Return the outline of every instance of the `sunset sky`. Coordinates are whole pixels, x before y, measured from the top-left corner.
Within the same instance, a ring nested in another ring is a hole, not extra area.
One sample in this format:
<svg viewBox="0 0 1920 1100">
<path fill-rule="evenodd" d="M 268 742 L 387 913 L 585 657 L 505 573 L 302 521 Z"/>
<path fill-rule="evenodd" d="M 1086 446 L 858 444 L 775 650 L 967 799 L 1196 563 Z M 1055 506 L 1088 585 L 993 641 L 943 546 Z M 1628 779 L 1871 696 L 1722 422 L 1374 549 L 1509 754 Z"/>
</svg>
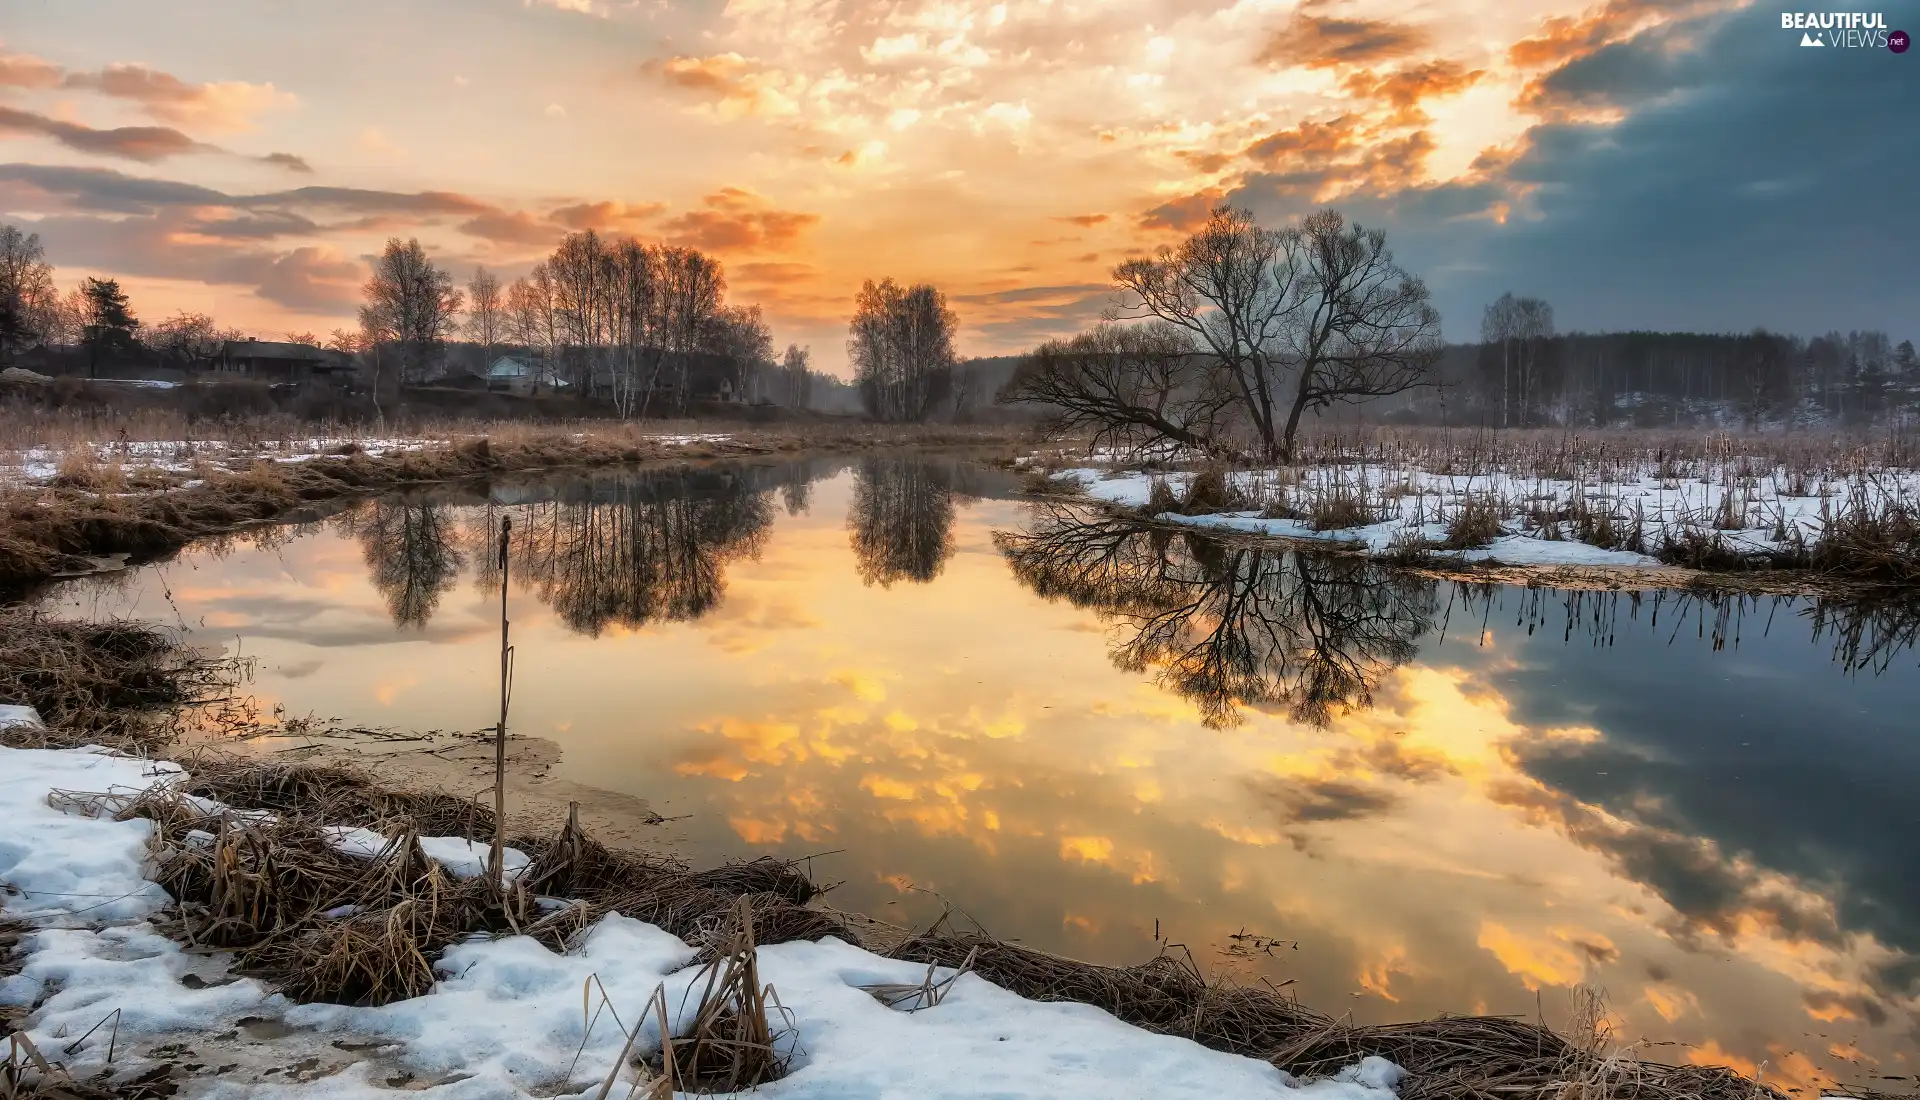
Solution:
<svg viewBox="0 0 1920 1100">
<path fill-rule="evenodd" d="M 1482 304 L 1505 289 L 1549 297 L 1562 328 L 1885 328 L 1912 337 L 1920 235 L 1910 198 L 1920 166 L 1920 52 L 1802 47 L 1775 7 L 1710 0 L 1108 0 L 336 0 L 323 4 L 252 0 L 11 0 L 0 28 L 0 217 L 41 234 L 64 287 L 88 272 L 119 275 L 147 320 L 192 307 L 259 334 L 339 326 L 351 318 L 370 255 L 388 235 L 417 236 L 464 281 L 475 263 L 521 275 L 569 229 L 590 228 L 707 248 L 725 261 L 733 299 L 765 306 L 778 343 L 811 344 L 821 365 L 840 370 L 852 294 L 867 276 L 935 281 L 955 300 L 967 354 L 1007 353 L 1091 323 L 1111 297 L 1106 273 L 1130 252 L 1170 241 L 1222 196 L 1277 222 L 1329 203 L 1388 231 L 1401 260 L 1432 284 L 1451 339 L 1473 338 Z M 1920 3 L 1886 6 L 1888 27 L 1920 26 Z"/>
</svg>

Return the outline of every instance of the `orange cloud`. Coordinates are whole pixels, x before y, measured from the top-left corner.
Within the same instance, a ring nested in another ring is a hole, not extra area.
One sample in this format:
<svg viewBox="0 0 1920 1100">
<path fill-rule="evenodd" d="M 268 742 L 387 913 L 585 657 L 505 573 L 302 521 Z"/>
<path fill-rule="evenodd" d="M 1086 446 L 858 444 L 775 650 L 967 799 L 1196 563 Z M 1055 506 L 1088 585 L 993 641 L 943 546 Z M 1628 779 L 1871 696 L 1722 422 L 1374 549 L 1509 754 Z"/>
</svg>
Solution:
<svg viewBox="0 0 1920 1100">
<path fill-rule="evenodd" d="M 713 251 L 783 250 L 796 244 L 804 232 L 820 222 L 819 215 L 770 208 L 756 195 L 738 188 L 724 188 L 704 198 L 707 209 L 688 212 L 666 222 L 663 227 L 674 242 Z"/>
<path fill-rule="evenodd" d="M 464 233 L 495 243 L 546 248 L 557 242 L 563 234 L 559 227 L 523 211 L 491 211 L 477 215 L 459 225 Z"/>
<path fill-rule="evenodd" d="M 1164 229 L 1183 232 L 1196 228 L 1205 221 L 1209 214 L 1225 197 L 1225 191 L 1212 188 L 1163 202 L 1147 210 L 1138 218 L 1138 226 L 1147 229 Z"/>
<path fill-rule="evenodd" d="M 1375 65 L 1407 56 L 1426 46 L 1431 38 L 1422 28 L 1382 20 L 1328 18 L 1299 13 L 1283 28 L 1274 34 L 1256 58 L 1257 63 L 1276 67 L 1303 66 L 1310 68 L 1324 68 L 1353 65 Z"/>
<path fill-rule="evenodd" d="M 1102 224 L 1110 219 L 1110 215 L 1105 213 L 1086 214 L 1057 217 L 1053 220 L 1074 224 L 1084 228 Z"/>
<path fill-rule="evenodd" d="M 1428 121 L 1428 116 L 1418 108 L 1422 100 L 1457 94 L 1470 88 L 1485 75 L 1485 70 L 1467 68 L 1458 61 L 1439 59 L 1381 75 L 1368 70 L 1355 71 L 1346 78 L 1342 86 L 1352 95 L 1377 101 L 1393 108 L 1387 125 L 1418 125 Z"/>
<path fill-rule="evenodd" d="M 628 203 L 615 201 L 579 202 L 556 208 L 548 214 L 552 221 L 569 229 L 602 231 L 630 229 L 655 217 L 665 209 L 662 203 Z"/>
</svg>

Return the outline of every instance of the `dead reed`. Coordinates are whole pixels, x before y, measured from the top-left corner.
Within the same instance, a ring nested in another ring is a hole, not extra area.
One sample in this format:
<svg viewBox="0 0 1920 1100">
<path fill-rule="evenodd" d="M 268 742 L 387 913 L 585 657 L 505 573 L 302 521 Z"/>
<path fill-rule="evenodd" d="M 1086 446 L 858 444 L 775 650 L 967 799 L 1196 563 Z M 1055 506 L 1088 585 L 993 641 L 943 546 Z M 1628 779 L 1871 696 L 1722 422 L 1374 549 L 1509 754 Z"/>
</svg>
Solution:
<svg viewBox="0 0 1920 1100">
<path fill-rule="evenodd" d="M 0 730 L 0 745 L 15 747 L 62 747 L 92 743 L 138 752 L 150 752 L 170 742 L 180 725 L 180 708 L 225 696 L 243 669 L 233 661 L 210 657 L 181 644 L 177 636 L 142 623 L 126 621 L 88 622 L 47 618 L 26 607 L 0 608 L 0 701 L 36 707 L 45 722 L 45 728 L 15 726 Z"/>
<path fill-rule="evenodd" d="M 1594 1037 L 1595 1024 L 1577 1021 L 1573 1041 L 1540 1023 L 1504 1017 L 1449 1017 L 1398 1025 L 1355 1025 L 1318 1014 L 1269 987 L 1207 981 L 1189 957 L 1165 954 L 1137 967 L 1098 967 L 979 936 L 936 931 L 907 940 L 895 953 L 897 957 L 949 967 L 968 965 L 994 983 L 1030 999 L 1091 1004 L 1146 1030 L 1190 1038 L 1210 1048 L 1262 1059 L 1303 1078 L 1328 1076 L 1370 1054 L 1388 1058 L 1409 1073 L 1397 1090 L 1402 1100 L 1508 1100 L 1515 1096 L 1541 1096 L 1564 1100 L 1787 1100 L 1783 1094 L 1722 1068 L 1668 1065 L 1628 1058 Z"/>
<path fill-rule="evenodd" d="M 74 428 L 81 438 L 66 445 L 60 473 L 48 484 L 0 486 L 0 590 L 23 588 L 61 574 L 94 570 L 94 558 L 118 554 L 141 558 L 172 552 L 194 539 L 281 516 L 299 505 L 368 492 L 522 471 L 832 450 L 1003 445 L 1018 436 L 1006 427 L 876 425 L 857 422 L 763 426 L 687 422 L 685 434 L 669 434 L 670 425 L 583 421 L 559 426 L 518 423 L 450 423 L 418 426 L 416 442 L 373 453 L 351 440 L 301 462 L 276 461 L 316 442 L 306 429 L 270 440 L 200 440 L 176 435 L 185 453 L 167 454 L 165 463 L 193 462 L 191 472 L 169 472 L 120 454 L 132 444 L 107 442 L 104 425 Z M 34 434 L 9 428 L 0 414 L 0 437 Z M 44 440 L 19 450 L 48 450 Z M 221 432 L 224 426 L 202 424 L 199 430 Z"/>
<path fill-rule="evenodd" d="M 614 911 L 654 924 L 704 948 L 703 958 L 718 959 L 732 950 L 729 930 L 744 921 L 756 943 L 853 935 L 838 918 L 805 905 L 818 890 L 794 865 L 766 858 L 693 873 L 674 861 L 610 851 L 570 822 L 556 837 L 515 839 L 533 862 L 519 877 L 496 887 L 489 876 L 457 879 L 423 854 L 420 835 L 491 836 L 492 813 L 448 796 L 392 791 L 353 769 L 271 763 L 204 752 L 187 758 L 189 777 L 134 794 L 56 793 L 56 802 L 86 811 L 153 820 L 154 877 L 179 903 L 168 924 L 172 934 L 193 948 L 233 950 L 240 971 L 258 975 L 296 1000 L 377 1005 L 424 994 L 435 982 L 433 961 L 446 946 L 476 934 L 527 934 L 560 951 L 599 916 Z M 354 848 L 347 827 L 379 834 L 377 852 Z M 572 901 L 559 908 L 537 904 L 535 894 Z"/>
</svg>

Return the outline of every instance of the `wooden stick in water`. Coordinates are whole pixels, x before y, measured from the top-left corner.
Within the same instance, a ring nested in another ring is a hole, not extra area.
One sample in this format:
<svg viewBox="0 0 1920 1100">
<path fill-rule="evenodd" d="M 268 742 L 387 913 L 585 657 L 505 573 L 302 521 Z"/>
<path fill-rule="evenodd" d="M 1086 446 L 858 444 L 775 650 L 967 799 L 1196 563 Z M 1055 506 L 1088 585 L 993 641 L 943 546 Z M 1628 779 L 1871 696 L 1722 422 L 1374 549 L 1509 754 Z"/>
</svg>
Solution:
<svg viewBox="0 0 1920 1100">
<path fill-rule="evenodd" d="M 495 742 L 495 810 L 496 822 L 489 864 L 490 877 L 496 893 L 504 895 L 504 843 L 506 826 L 504 778 L 506 751 L 506 725 L 509 701 L 510 671 L 509 621 L 507 615 L 508 576 L 511 517 L 502 517 L 499 550 L 501 590 L 501 640 L 500 709 Z"/>
</svg>

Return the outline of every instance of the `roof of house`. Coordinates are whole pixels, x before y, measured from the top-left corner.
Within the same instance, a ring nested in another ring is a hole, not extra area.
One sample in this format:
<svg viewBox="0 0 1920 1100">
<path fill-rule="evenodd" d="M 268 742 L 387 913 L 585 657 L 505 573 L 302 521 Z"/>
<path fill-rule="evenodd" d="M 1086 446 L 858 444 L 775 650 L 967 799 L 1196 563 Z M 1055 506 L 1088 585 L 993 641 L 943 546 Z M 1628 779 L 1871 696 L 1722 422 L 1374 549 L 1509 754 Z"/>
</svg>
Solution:
<svg viewBox="0 0 1920 1100">
<path fill-rule="evenodd" d="M 271 359 L 319 362 L 328 360 L 329 354 L 325 349 L 302 343 L 253 340 L 226 341 L 223 351 L 230 358 Z"/>
</svg>

